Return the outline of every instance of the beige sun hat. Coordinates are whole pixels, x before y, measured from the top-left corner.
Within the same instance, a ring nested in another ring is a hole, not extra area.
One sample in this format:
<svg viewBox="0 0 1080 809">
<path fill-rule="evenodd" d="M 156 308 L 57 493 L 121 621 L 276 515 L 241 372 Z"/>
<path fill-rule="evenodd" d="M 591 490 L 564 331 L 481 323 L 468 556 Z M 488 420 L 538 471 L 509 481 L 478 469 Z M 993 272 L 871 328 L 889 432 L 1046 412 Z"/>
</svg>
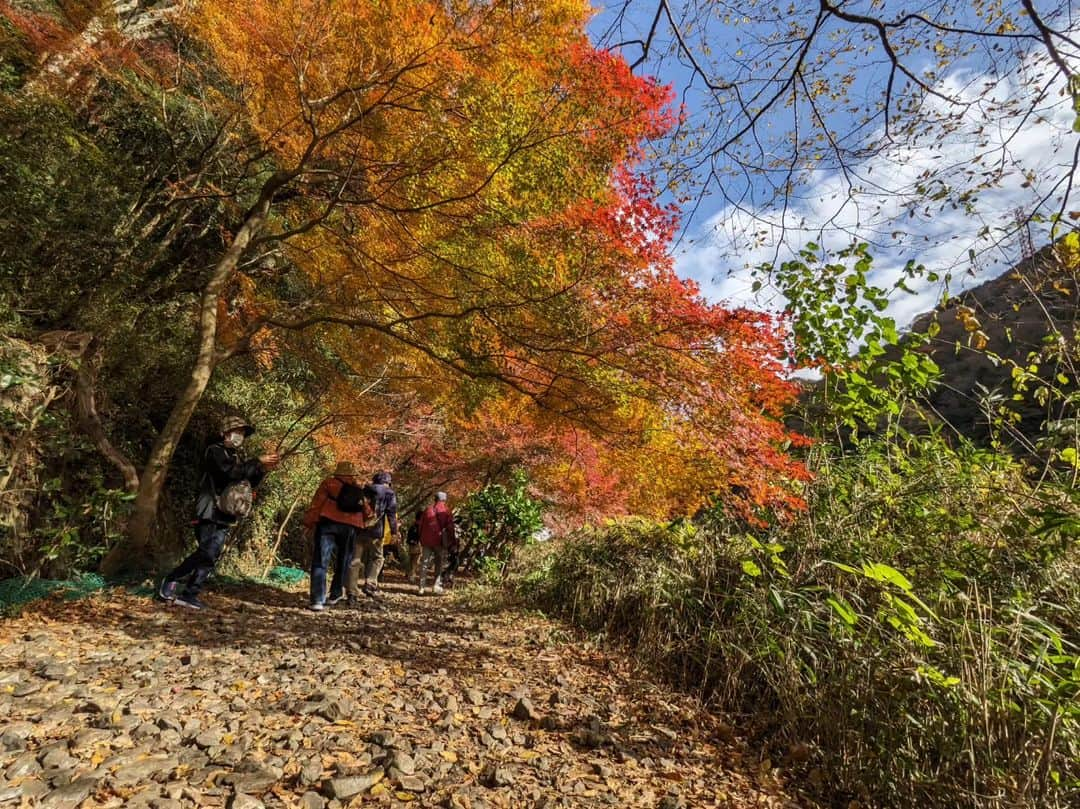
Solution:
<svg viewBox="0 0 1080 809">
<path fill-rule="evenodd" d="M 334 473 L 335 476 L 356 476 L 357 474 L 355 467 L 352 462 L 346 461 L 339 461 L 336 466 Z"/>
<path fill-rule="evenodd" d="M 223 418 L 221 423 L 220 432 L 223 436 L 227 434 L 231 431 L 239 429 L 244 431 L 245 436 L 250 436 L 255 432 L 255 428 L 249 424 L 247 420 L 240 416 L 233 415 Z"/>
</svg>

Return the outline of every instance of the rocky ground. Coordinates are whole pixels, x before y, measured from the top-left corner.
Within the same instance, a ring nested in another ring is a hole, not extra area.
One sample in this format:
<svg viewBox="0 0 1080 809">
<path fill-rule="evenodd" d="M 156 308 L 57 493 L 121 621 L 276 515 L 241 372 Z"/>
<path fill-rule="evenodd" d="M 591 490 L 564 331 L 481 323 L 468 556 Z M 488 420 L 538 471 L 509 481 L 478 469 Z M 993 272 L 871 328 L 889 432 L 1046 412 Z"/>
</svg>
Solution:
<svg viewBox="0 0 1080 809">
<path fill-rule="evenodd" d="M 691 700 L 649 682 L 618 655 L 602 652 L 554 622 L 518 613 L 482 614 L 457 597 L 419 597 L 399 580 L 389 583 L 384 609 L 337 607 L 319 614 L 306 611 L 304 594 L 261 585 L 211 586 L 206 598 L 212 608 L 199 613 L 114 589 L 80 601 L 49 600 L 32 605 L 20 617 L 0 622 L 0 806 L 99 807 L 336 807 L 404 804 L 451 807 L 796 807 L 767 764 L 744 746 L 724 723 L 703 713 Z"/>
</svg>

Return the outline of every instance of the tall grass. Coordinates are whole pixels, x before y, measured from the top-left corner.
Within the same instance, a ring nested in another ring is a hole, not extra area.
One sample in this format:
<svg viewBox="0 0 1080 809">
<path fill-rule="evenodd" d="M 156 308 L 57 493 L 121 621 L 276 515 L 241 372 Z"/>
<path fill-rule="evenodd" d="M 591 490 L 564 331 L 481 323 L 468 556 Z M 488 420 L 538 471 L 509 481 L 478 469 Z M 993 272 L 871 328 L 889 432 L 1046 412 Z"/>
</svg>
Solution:
<svg viewBox="0 0 1080 809">
<path fill-rule="evenodd" d="M 756 532 L 713 513 L 697 524 L 664 525 L 634 519 L 580 532 L 558 543 L 529 549 L 511 568 L 508 583 L 517 597 L 593 631 L 630 644 L 641 658 L 739 721 L 780 755 L 796 746 L 810 756 L 796 765 L 824 799 L 840 803 L 852 799 L 883 806 L 1066 807 L 1080 802 L 1080 556 L 1072 540 L 1041 528 L 1041 514 L 1068 508 L 1067 493 L 1031 490 L 1013 461 L 970 449 L 955 451 L 932 439 L 918 439 L 905 446 L 866 445 L 853 457 L 816 459 L 818 473 L 805 517 L 787 526 Z"/>
</svg>

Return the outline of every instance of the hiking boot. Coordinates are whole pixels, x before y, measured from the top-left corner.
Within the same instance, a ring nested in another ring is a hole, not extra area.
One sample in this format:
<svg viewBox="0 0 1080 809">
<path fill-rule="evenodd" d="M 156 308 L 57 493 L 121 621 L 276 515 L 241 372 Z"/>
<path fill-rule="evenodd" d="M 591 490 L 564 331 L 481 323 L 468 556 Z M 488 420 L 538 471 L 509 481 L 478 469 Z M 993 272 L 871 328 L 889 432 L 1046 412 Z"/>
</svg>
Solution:
<svg viewBox="0 0 1080 809">
<path fill-rule="evenodd" d="M 353 595 L 348 595 L 347 597 L 346 604 L 348 607 L 353 608 L 357 607 L 359 603 L 359 599 Z"/>
<path fill-rule="evenodd" d="M 199 610 L 205 609 L 206 605 L 194 596 L 189 596 L 179 595 L 173 602 L 174 604 L 192 609 Z"/>
<path fill-rule="evenodd" d="M 309 605 L 309 610 L 317 612 L 325 610 L 325 605 L 321 603 L 313 603 Z"/>
<path fill-rule="evenodd" d="M 344 593 L 336 597 L 330 598 L 325 602 L 327 606 L 335 605 L 347 599 Z"/>
<path fill-rule="evenodd" d="M 375 586 L 367 583 L 363 585 L 362 590 L 363 593 L 370 598 L 374 599 L 378 599 L 379 597 L 377 589 Z"/>
<path fill-rule="evenodd" d="M 179 583 L 175 581 L 170 581 L 167 579 L 163 579 L 159 588 L 158 594 L 161 599 L 166 602 L 173 602 L 176 598 L 176 591 Z"/>
</svg>

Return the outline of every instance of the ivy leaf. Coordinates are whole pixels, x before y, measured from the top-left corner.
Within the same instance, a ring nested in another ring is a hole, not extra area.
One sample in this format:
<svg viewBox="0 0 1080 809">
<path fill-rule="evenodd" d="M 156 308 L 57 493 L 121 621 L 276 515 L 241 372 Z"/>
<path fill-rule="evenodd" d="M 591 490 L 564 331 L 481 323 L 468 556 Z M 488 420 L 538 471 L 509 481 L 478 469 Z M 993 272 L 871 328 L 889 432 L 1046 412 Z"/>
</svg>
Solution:
<svg viewBox="0 0 1080 809">
<path fill-rule="evenodd" d="M 742 560 L 741 566 L 744 573 L 752 577 L 761 577 L 762 572 L 759 566 L 751 560 Z"/>
<path fill-rule="evenodd" d="M 825 600 L 842 621 L 849 626 L 855 626 L 858 617 L 854 610 L 846 600 L 841 597 L 830 596 Z"/>
</svg>

